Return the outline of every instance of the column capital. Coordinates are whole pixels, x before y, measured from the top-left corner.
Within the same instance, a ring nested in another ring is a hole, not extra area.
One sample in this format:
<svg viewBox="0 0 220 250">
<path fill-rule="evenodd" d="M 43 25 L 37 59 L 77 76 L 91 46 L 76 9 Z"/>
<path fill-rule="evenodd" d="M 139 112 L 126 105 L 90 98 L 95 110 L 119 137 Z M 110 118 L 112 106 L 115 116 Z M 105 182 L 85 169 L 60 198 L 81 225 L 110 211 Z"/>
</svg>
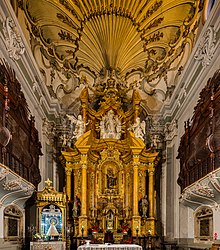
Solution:
<svg viewBox="0 0 220 250">
<path fill-rule="evenodd" d="M 65 171 L 66 175 L 71 175 L 72 171 L 72 168 L 67 167 L 69 168 L 67 168 L 66 166 Z"/>
<path fill-rule="evenodd" d="M 153 168 L 149 169 L 148 170 L 148 174 L 150 175 L 154 175 L 155 171 L 155 169 L 151 169 Z"/>
<path fill-rule="evenodd" d="M 140 163 L 138 162 L 134 162 L 133 165 L 134 170 L 135 169 L 139 167 Z"/>
<path fill-rule="evenodd" d="M 86 164 L 87 162 L 87 157 L 88 159 L 87 154 L 81 154 L 81 162 L 80 160 L 81 164 Z"/>
</svg>

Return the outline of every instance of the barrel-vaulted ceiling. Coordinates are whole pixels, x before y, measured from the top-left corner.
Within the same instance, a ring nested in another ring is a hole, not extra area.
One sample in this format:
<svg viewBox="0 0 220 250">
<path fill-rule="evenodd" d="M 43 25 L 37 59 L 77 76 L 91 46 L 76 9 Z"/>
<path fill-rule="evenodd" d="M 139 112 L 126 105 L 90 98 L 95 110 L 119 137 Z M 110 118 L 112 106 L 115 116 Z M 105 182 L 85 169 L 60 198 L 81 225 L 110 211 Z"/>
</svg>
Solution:
<svg viewBox="0 0 220 250">
<path fill-rule="evenodd" d="M 165 99 L 169 98 L 192 48 L 195 40 L 201 3 L 199 0 L 91 0 L 19 0 L 20 6 L 25 13 L 26 23 L 30 36 L 32 50 L 42 73 L 49 91 L 52 96 L 59 99 L 65 109 L 76 110 L 80 91 L 86 84 L 89 88 L 92 96 L 106 77 L 110 75 L 118 80 L 128 92 L 134 88 L 139 88 L 143 101 L 143 107 L 150 113 L 158 112 Z"/>
</svg>

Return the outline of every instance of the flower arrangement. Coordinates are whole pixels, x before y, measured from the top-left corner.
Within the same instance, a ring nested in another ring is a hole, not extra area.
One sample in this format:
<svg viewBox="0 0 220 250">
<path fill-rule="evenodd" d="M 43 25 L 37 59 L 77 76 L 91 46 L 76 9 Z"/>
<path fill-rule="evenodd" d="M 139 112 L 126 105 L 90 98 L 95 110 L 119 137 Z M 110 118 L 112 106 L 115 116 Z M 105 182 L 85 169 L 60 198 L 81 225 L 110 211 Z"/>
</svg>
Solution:
<svg viewBox="0 0 220 250">
<path fill-rule="evenodd" d="M 33 239 L 36 240 L 43 240 L 47 237 L 46 236 L 45 234 L 36 233 L 33 235 Z"/>
<path fill-rule="evenodd" d="M 99 227 L 98 229 L 98 225 L 94 225 L 92 228 L 92 233 L 98 233 Z"/>
</svg>

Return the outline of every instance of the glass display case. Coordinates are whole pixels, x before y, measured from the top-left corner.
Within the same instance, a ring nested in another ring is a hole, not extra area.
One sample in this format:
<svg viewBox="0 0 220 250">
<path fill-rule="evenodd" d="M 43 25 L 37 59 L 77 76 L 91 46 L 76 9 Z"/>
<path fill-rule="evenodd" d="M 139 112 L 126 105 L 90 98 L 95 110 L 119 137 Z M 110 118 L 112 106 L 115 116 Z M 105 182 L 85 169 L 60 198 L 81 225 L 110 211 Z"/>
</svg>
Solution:
<svg viewBox="0 0 220 250">
<path fill-rule="evenodd" d="M 56 205 L 52 204 L 48 204 L 42 209 L 41 218 L 41 233 L 47 237 L 48 237 L 49 240 L 59 239 L 62 234 L 62 227 L 63 223 L 62 222 L 62 210 Z"/>
<path fill-rule="evenodd" d="M 49 241 L 56 240 L 65 240 L 65 230 L 66 224 L 65 226 L 66 210 L 66 194 L 61 192 L 57 192 L 51 184 L 53 183 L 47 179 L 45 189 L 37 192 L 36 201 L 37 199 L 37 217 L 36 230 L 38 234 L 40 239 Z"/>
</svg>

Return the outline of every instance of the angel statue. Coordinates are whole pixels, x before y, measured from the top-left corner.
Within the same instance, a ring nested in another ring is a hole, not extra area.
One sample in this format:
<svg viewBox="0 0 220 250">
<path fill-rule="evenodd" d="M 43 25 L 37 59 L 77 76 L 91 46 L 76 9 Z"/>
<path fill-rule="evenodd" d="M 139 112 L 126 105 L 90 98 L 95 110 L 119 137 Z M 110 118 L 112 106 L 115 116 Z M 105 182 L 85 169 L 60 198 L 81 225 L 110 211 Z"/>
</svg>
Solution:
<svg viewBox="0 0 220 250">
<path fill-rule="evenodd" d="M 144 140 L 145 130 L 146 125 L 145 121 L 143 121 L 141 122 L 139 117 L 137 117 L 135 123 L 132 125 L 131 130 L 133 130 L 134 133 L 136 138 L 140 138 L 140 139 Z"/>
<path fill-rule="evenodd" d="M 88 122 L 86 125 L 83 120 L 82 115 L 78 115 L 78 116 L 77 120 L 73 115 L 69 115 L 67 114 L 68 119 L 71 121 L 71 125 L 75 124 L 75 131 L 73 133 L 73 138 L 76 138 L 78 141 L 78 138 L 84 134 L 86 127 L 87 124 L 88 126 Z"/>
</svg>

